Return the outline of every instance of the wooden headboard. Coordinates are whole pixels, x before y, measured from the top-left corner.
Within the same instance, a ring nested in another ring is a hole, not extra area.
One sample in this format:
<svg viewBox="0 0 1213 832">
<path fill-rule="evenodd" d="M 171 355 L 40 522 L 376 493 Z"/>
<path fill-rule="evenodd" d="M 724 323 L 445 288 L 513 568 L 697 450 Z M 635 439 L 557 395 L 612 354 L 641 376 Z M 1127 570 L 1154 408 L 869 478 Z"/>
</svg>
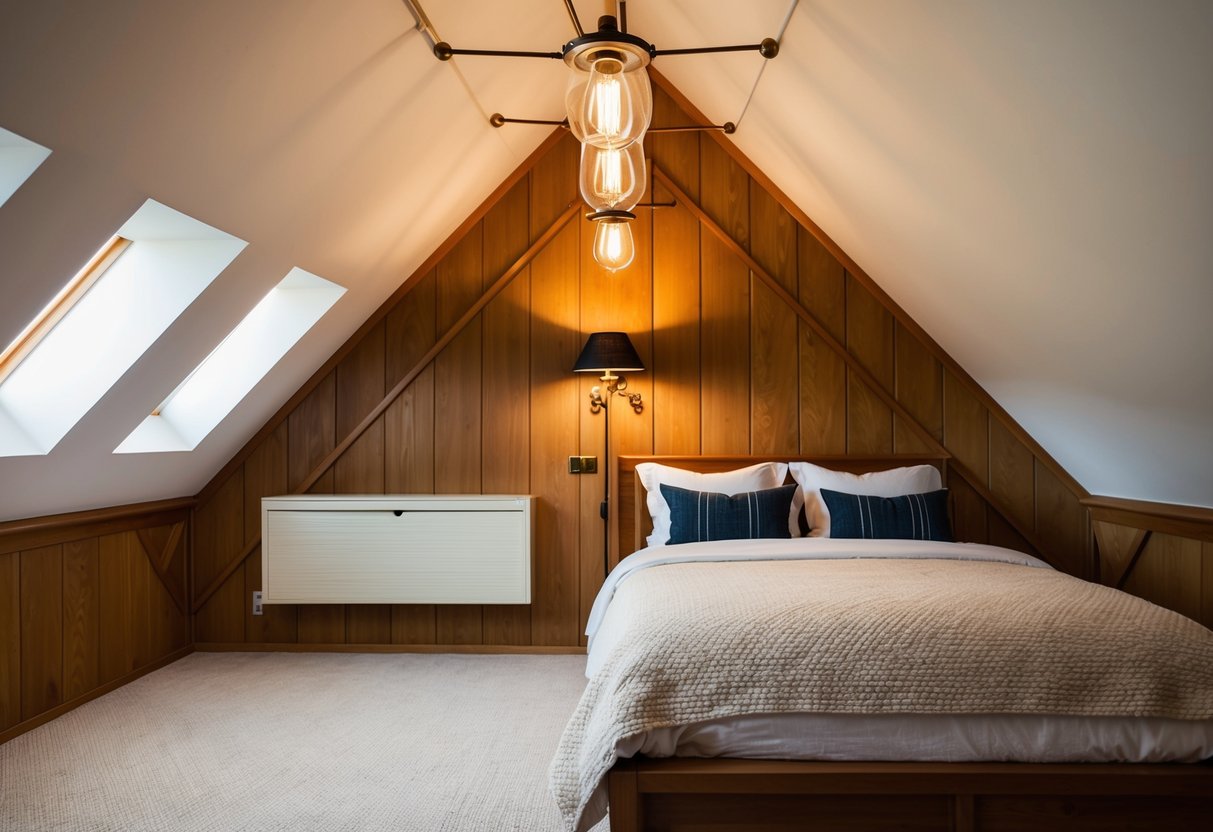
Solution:
<svg viewBox="0 0 1213 832">
<path fill-rule="evenodd" d="M 616 523 L 614 539 L 617 546 L 617 558 L 621 558 L 643 547 L 645 538 L 651 533 L 652 525 L 645 502 L 646 493 L 635 472 L 636 466 L 644 462 L 653 462 L 705 473 L 727 471 L 763 462 L 807 462 L 833 469 L 857 474 L 903 466 L 930 464 L 939 468 L 946 482 L 946 455 L 826 456 L 791 456 L 787 455 L 743 456 L 634 456 L 622 455 L 617 458 L 616 494 L 612 495 Z"/>
</svg>

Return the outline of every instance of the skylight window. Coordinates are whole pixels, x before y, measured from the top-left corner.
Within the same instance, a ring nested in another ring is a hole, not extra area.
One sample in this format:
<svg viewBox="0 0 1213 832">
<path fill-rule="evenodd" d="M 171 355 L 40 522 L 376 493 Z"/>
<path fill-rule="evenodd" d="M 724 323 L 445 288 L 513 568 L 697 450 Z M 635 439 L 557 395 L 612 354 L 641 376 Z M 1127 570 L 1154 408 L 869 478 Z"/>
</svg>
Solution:
<svg viewBox="0 0 1213 832">
<path fill-rule="evenodd" d="M 4 204 L 12 195 L 33 173 L 50 154 L 50 150 L 0 127 L 0 205 Z"/>
<path fill-rule="evenodd" d="M 0 369 L 0 456 L 46 455 L 244 248 L 247 243 L 149 199 L 4 353 Z"/>
<path fill-rule="evenodd" d="M 153 413 L 149 416 L 115 449 L 115 453 L 133 453 L 191 451 L 215 428 L 278 362 L 345 293 L 345 288 L 296 267 L 257 304 L 254 308 Z"/>
</svg>

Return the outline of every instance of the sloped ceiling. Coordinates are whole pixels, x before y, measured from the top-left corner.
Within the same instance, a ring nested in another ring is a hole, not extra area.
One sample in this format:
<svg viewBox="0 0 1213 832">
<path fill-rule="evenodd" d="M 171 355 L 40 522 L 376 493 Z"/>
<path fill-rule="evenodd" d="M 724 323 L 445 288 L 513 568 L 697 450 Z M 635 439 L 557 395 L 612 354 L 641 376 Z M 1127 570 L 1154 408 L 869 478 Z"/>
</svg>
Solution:
<svg viewBox="0 0 1213 832">
<path fill-rule="evenodd" d="M 1204 2 L 1153 4 L 1108 1 L 955 3 L 632 0 L 629 27 L 662 48 L 748 42 L 784 31 L 781 55 L 769 63 L 752 53 L 658 59 L 657 67 L 711 119 L 739 121 L 736 143 L 1092 492 L 1213 506 L 1213 217 L 1213 6 Z M 0 125 L 50 148 L 53 154 L 0 211 L 0 341 L 7 343 L 120 224 L 149 196 L 249 242 L 248 248 L 49 456 L 0 459 L 0 519 L 194 493 L 548 133 L 541 127 L 490 128 L 487 114 L 559 119 L 565 76 L 558 61 L 468 58 L 441 64 L 401 0 L 211 0 L 194 4 L 120 0 L 99 4 L 45 1 L 5 6 L 0 30 Z M 349 287 L 348 294 L 193 453 L 114 456 L 112 450 L 294 265 Z M 437 33 L 457 46 L 552 51 L 573 34 L 560 0 L 422 0 Z M 603 4 L 577 2 L 582 21 L 592 23 Z"/>
</svg>

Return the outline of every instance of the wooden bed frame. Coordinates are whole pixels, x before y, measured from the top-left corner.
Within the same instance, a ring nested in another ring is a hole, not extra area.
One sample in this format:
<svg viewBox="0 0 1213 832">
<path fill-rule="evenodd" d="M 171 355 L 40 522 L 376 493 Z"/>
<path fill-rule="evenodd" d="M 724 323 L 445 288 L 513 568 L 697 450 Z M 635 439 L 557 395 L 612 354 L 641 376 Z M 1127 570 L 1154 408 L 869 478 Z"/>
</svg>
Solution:
<svg viewBox="0 0 1213 832">
<path fill-rule="evenodd" d="M 1213 765 L 1041 764 L 989 763 L 954 764 L 878 762 L 843 763 L 684 758 L 652 759 L 620 760 L 608 775 L 611 832 L 781 832 L 785 830 L 947 830 L 951 832 L 1047 832 L 1051 830 L 1193 830 L 1213 827 Z M 620 456 L 616 478 L 614 548 L 620 558 L 640 548 L 651 527 L 635 465 L 649 461 L 705 472 L 721 471 L 765 461 L 804 461 L 857 473 L 904 465 L 935 464 L 946 475 L 945 456 L 847 457 L 744 456 Z"/>
</svg>

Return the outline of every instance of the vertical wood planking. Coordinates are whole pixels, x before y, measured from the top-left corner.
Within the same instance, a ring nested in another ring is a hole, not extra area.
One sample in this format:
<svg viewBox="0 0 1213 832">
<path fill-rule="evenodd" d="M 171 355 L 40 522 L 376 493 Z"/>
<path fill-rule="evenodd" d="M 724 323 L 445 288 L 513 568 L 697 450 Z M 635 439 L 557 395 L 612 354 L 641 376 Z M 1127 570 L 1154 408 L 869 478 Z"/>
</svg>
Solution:
<svg viewBox="0 0 1213 832">
<path fill-rule="evenodd" d="M 385 324 L 381 322 L 371 329 L 348 356 L 336 367 L 336 437 L 346 437 L 381 401 L 385 393 Z M 384 419 L 380 416 L 334 464 L 334 487 L 337 493 L 383 494 L 385 481 L 384 446 Z M 389 643 L 391 639 L 391 605 L 347 605 L 346 610 L 346 642 L 356 644 Z"/>
<path fill-rule="evenodd" d="M 582 346 L 579 329 L 579 275 L 578 228 L 575 219 L 534 259 L 531 269 L 531 414 L 530 436 L 532 492 L 535 496 L 535 590 L 532 606 L 532 643 L 539 645 L 577 645 L 580 634 L 578 584 L 579 485 L 563 465 L 563 458 L 578 447 L 580 398 L 578 381 L 570 370 Z M 549 225 L 576 196 L 577 144 L 570 138 L 562 142 L 531 171 L 531 236 Z"/>
<path fill-rule="evenodd" d="M 482 481 L 483 493 L 528 494 L 530 487 L 530 408 L 529 373 L 521 370 L 530 364 L 530 271 L 528 267 L 483 311 Z M 529 181 L 525 177 L 485 216 L 483 238 L 483 287 L 487 290 L 529 246 Z M 530 606 L 524 605 L 488 605 L 483 608 L 483 641 L 487 644 L 529 644 L 531 636 Z"/>
<path fill-rule="evenodd" d="M 1124 586 L 1126 591 L 1194 619 L 1201 618 L 1202 544 L 1198 541 L 1155 532 L 1151 537 Z"/>
<path fill-rule="evenodd" d="M 63 679 L 65 700 L 70 700 L 91 690 L 99 684 L 99 566 L 97 537 L 65 543 L 63 549 Z"/>
<path fill-rule="evenodd" d="M 63 702 L 62 612 L 62 545 L 55 545 L 20 552 L 20 639 L 21 719 L 29 719 Z"/>
<path fill-rule="evenodd" d="M 944 369 L 944 445 L 968 471 L 975 475 L 982 484 L 988 484 L 989 478 L 988 453 L 989 449 L 988 414 L 985 408 L 961 381 L 952 373 Z"/>
<path fill-rule="evenodd" d="M 1088 550 L 1087 512 L 1078 499 L 1047 467 L 1037 460 L 1035 464 L 1036 520 L 1037 535 L 1048 551 L 1041 553 L 1051 560 L 1054 566 L 1079 577 L 1088 578 L 1092 572 Z"/>
<path fill-rule="evenodd" d="M 991 419 L 989 423 L 990 491 L 1000 499 L 1001 503 L 1024 528 L 1031 530 L 1035 525 L 1034 461 L 1031 451 L 1016 438 L 997 420 Z"/>
<path fill-rule="evenodd" d="M 799 344 L 800 420 L 800 452 L 808 454 L 841 454 L 846 452 L 847 402 L 847 372 L 844 360 L 818 337 L 804 321 L 798 321 Z M 806 229 L 798 228 L 798 300 L 842 344 L 846 338 L 846 273 L 841 265 Z"/>
<path fill-rule="evenodd" d="M 953 535 L 956 541 L 964 542 L 987 543 L 989 538 L 987 520 L 986 503 L 968 484 L 962 477 L 949 473 L 946 485 L 950 491 L 953 527 Z"/>
<path fill-rule="evenodd" d="M 127 563 L 130 541 L 126 533 L 101 536 L 98 540 L 99 580 L 99 682 L 104 683 L 113 680 L 133 670 L 133 656 L 131 640 L 131 598 Z"/>
<path fill-rule="evenodd" d="M 158 580 L 152 574 L 146 551 L 137 532 L 126 532 L 128 539 L 126 564 L 128 579 L 131 589 L 131 615 L 132 669 L 144 666 L 151 661 L 151 581 Z M 242 587 L 242 580 L 228 580 L 225 590 L 236 584 L 236 594 Z M 243 622 L 237 619 L 239 633 L 243 636 Z"/>
<path fill-rule="evenodd" d="M 196 509 L 197 531 L 195 540 L 196 588 L 205 587 L 230 559 L 242 552 L 245 544 L 244 515 L 244 478 L 241 470 L 237 470 L 206 504 Z M 238 642 L 244 640 L 245 606 L 244 592 L 245 586 L 243 570 L 237 570 L 196 614 L 195 623 L 197 639 L 203 642 Z"/>
<path fill-rule="evenodd" d="M 1202 545 L 1202 588 L 1201 623 L 1208 627 L 1213 628 L 1213 542 L 1204 541 Z"/>
<path fill-rule="evenodd" d="M 244 481 L 244 506 L 243 529 L 245 545 L 261 532 L 261 501 L 263 497 L 281 495 L 288 493 L 287 427 L 284 423 L 268 436 L 246 461 L 242 468 Z M 265 604 L 261 617 L 252 615 L 251 592 L 263 589 L 261 553 L 259 546 L 244 563 L 244 598 L 250 601 L 244 605 L 246 640 L 253 643 L 293 642 L 297 639 L 296 605 Z"/>
<path fill-rule="evenodd" d="M 748 270 L 714 235 L 701 233 L 701 406 L 702 452 L 709 454 L 744 454 L 750 452 L 750 305 L 750 278 Z M 744 247 L 749 245 L 749 177 L 709 136 L 700 135 L 701 206 Z"/>
<path fill-rule="evenodd" d="M 662 454 L 694 454 L 700 451 L 700 259 L 700 224 L 685 206 L 652 210 L 652 295 L 653 337 L 651 377 L 654 452 Z M 699 138 L 694 132 L 650 135 L 651 157 L 693 198 L 699 197 Z M 664 91 L 654 90 L 654 123 L 673 124 L 686 117 Z M 650 194 L 655 202 L 669 202 L 670 194 L 659 187 Z"/>
<path fill-rule="evenodd" d="M 435 358 L 435 489 L 437 493 L 481 493 L 482 320 L 478 316 Z M 439 333 L 446 332 L 483 292 L 482 222 L 467 235 L 437 267 L 437 328 Z M 481 607 L 477 605 L 437 605 L 436 610 L 436 637 L 440 644 L 480 643 L 483 637 Z"/>
<path fill-rule="evenodd" d="M 861 285 L 848 274 L 846 294 L 846 347 L 886 389 L 893 390 L 894 381 L 893 316 Z M 893 452 L 893 415 L 891 410 L 880 398 L 852 373 L 848 373 L 847 451 L 856 454 L 880 454 Z"/>
<path fill-rule="evenodd" d="M 909 413 L 938 440 L 943 440 L 943 418 L 942 365 L 922 344 L 898 322 L 895 326 L 895 394 L 898 401 L 905 406 Z M 895 418 L 894 449 L 896 453 L 920 453 L 934 451 L 901 418 Z"/>
<path fill-rule="evenodd" d="M 757 278 L 751 276 L 751 451 L 756 454 L 796 453 L 800 445 L 798 320 L 795 311 Z M 761 186 L 750 180 L 750 214 L 751 256 L 793 296 L 799 288 L 797 256 L 797 223 Z"/>
<path fill-rule="evenodd" d="M 20 552 L 0 554 L 0 731 L 21 722 L 21 651 Z"/>
<path fill-rule="evenodd" d="M 385 486 L 387 493 L 425 494 L 434 493 L 434 370 L 431 362 L 385 412 Z M 385 369 L 387 386 L 392 387 L 411 370 L 436 341 L 436 272 L 431 272 L 419 279 L 419 283 L 385 319 L 386 362 Z M 431 644 L 436 642 L 434 605 L 392 605 L 392 642 L 400 644 Z"/>
<path fill-rule="evenodd" d="M 291 414 L 288 420 L 288 488 L 293 491 L 331 450 L 336 444 L 336 377 L 334 372 L 328 374 Z M 342 643 L 345 639 L 345 611 L 343 605 L 300 605 L 297 610 L 297 640 L 303 643 Z M 335 485 L 334 473 L 331 468 L 309 489 L 309 493 L 332 493 Z"/>
</svg>

